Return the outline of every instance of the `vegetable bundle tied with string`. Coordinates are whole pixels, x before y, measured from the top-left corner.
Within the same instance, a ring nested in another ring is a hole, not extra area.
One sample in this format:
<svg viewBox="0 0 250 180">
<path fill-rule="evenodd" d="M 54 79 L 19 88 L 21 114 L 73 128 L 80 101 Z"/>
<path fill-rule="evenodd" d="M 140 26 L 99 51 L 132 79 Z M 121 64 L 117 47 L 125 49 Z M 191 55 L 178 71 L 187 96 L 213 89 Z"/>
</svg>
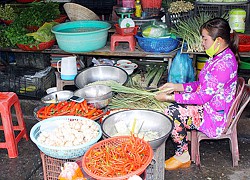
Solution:
<svg viewBox="0 0 250 180">
<path fill-rule="evenodd" d="M 128 109 L 126 108 L 133 109 L 151 109 L 159 112 L 163 112 L 164 110 L 169 104 L 168 102 L 160 102 L 155 99 L 154 96 L 161 91 L 157 90 L 158 91 L 152 92 L 147 90 L 131 87 L 124 86 L 120 84 L 115 81 L 109 80 L 111 81 L 97 81 L 90 84 L 100 84 L 105 85 L 111 87 L 113 91 L 117 93 L 112 99 L 111 104 L 110 102 L 109 107 L 112 109 L 124 109 L 122 108 Z"/>
</svg>

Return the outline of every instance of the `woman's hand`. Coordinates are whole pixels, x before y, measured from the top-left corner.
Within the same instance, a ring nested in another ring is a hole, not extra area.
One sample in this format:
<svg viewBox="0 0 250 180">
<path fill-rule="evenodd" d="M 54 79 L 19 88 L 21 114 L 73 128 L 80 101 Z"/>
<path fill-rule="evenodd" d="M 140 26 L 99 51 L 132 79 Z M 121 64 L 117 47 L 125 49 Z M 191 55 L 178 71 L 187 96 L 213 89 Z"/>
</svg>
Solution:
<svg viewBox="0 0 250 180">
<path fill-rule="evenodd" d="M 155 99 L 162 102 L 174 102 L 175 101 L 174 96 L 174 94 L 166 94 L 165 92 L 163 93 L 158 93 L 155 95 Z"/>
<path fill-rule="evenodd" d="M 166 83 L 160 87 L 159 88 L 160 91 L 164 91 L 165 94 L 170 94 L 176 91 L 180 92 L 183 91 L 184 91 L 183 85 L 181 84 L 167 83 Z"/>
</svg>

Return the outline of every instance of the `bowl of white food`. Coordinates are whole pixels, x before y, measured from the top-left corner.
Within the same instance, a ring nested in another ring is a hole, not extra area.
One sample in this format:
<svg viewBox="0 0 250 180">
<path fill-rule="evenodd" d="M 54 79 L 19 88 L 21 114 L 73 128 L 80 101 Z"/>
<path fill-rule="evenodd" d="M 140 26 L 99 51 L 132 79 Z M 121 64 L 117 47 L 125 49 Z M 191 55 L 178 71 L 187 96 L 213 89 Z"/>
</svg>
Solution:
<svg viewBox="0 0 250 180">
<path fill-rule="evenodd" d="M 124 61 L 120 61 L 119 63 L 119 61 L 114 65 L 117 67 L 119 67 L 127 72 L 128 75 L 131 75 L 138 66 L 136 63 L 132 63 L 131 61 L 126 62 Z"/>
<path fill-rule="evenodd" d="M 133 110 L 124 110 L 113 113 L 105 117 L 101 124 L 102 131 L 103 133 L 103 137 L 106 138 L 117 136 L 129 135 L 132 133 L 141 138 L 144 138 L 144 140 L 148 141 L 153 149 L 157 149 L 161 144 L 165 142 L 171 132 L 173 128 L 173 122 L 170 118 L 163 114 L 152 110 L 135 109 Z"/>
</svg>

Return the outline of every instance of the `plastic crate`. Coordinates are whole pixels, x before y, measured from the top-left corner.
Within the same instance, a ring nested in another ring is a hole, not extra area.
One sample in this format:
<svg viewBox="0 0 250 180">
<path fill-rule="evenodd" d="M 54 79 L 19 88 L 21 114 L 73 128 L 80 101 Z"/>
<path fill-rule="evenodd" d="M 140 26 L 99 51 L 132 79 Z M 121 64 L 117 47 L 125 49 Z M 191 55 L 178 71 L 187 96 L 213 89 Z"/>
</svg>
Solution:
<svg viewBox="0 0 250 180">
<path fill-rule="evenodd" d="M 195 7 L 195 15 L 198 15 L 202 13 L 206 13 L 210 15 L 212 14 L 214 17 L 218 17 L 221 16 L 222 11 L 221 9 L 222 7 L 218 5 L 204 4 L 196 4 Z"/>
<path fill-rule="evenodd" d="M 40 154 L 42 162 L 43 172 L 44 180 L 58 180 L 59 174 L 60 176 L 61 168 L 63 166 L 65 162 L 75 162 L 78 164 L 82 171 L 84 175 L 87 179 L 90 179 L 90 177 L 83 171 L 82 166 L 82 158 L 70 159 L 59 159 L 48 156 L 42 152 L 40 150 Z M 147 179 L 148 180 L 153 180 L 153 173 L 155 166 L 155 160 L 153 160 L 141 177 L 143 180 Z"/>
<path fill-rule="evenodd" d="M 55 80 L 54 69 L 50 67 L 47 70 L 43 76 L 34 76 L 37 72 L 41 72 L 41 70 L 39 69 L 21 67 L 13 66 L 8 66 L 0 72 L 0 91 L 6 92 L 11 91 L 9 92 L 14 92 L 19 95 L 22 96 L 32 97 L 35 98 L 39 98 L 43 97 L 46 93 L 46 89 L 55 86 Z"/>
<path fill-rule="evenodd" d="M 62 167 L 65 162 L 75 162 L 80 166 L 78 167 L 82 168 L 82 158 L 70 159 L 71 160 L 65 159 L 59 159 L 50 157 L 41 152 L 42 165 L 43 167 L 44 180 L 57 180 L 61 170 L 60 168 Z M 165 151 L 165 143 L 162 144 L 162 145 L 155 150 L 154 151 L 154 158 L 146 170 L 145 173 L 146 180 L 163 179 L 164 179 L 164 171 Z M 85 172 L 83 170 L 84 175 L 88 178 Z"/>
<path fill-rule="evenodd" d="M 246 15 L 246 23 L 250 23 L 250 17 L 249 19 L 250 13 L 249 15 L 250 8 L 250 4 L 248 3 L 243 4 L 239 2 L 240 3 L 235 2 L 234 4 L 220 3 L 211 3 L 205 4 L 207 3 L 196 2 L 195 5 L 195 15 L 199 15 L 201 13 L 206 13 L 211 14 L 215 17 L 220 17 L 223 15 L 227 15 L 230 10 L 238 8 L 245 10 L 247 14 Z"/>
<path fill-rule="evenodd" d="M 237 4 L 233 5 L 232 4 L 230 5 L 231 4 L 223 6 L 223 10 L 222 8 L 223 13 L 228 13 L 230 10 L 239 8 L 242 9 L 244 9 L 247 13 L 248 11 L 248 4 L 244 4 L 238 5 Z"/>
<path fill-rule="evenodd" d="M 63 166 L 65 162 L 76 162 L 81 168 L 81 160 L 80 158 L 74 159 L 59 159 L 51 157 L 46 155 L 40 151 L 40 152 L 42 163 L 43 170 L 44 180 L 58 180 L 59 174 L 60 176 L 61 168 Z"/>
<path fill-rule="evenodd" d="M 1 57 L 0 57 L 2 61 L 7 62 L 11 64 L 16 64 L 16 66 L 23 67 L 38 69 L 43 69 L 49 66 L 50 66 L 50 54 L 38 53 L 29 53 L 17 52 L 19 53 L 13 52 L 4 52 L 4 51 L 0 53 Z"/>
<path fill-rule="evenodd" d="M 167 12 L 166 15 L 166 22 L 169 27 L 173 27 L 174 25 L 178 24 L 179 21 L 182 21 L 190 18 L 194 16 L 194 11 L 190 11 L 188 12 L 184 12 L 176 14 L 172 14 Z"/>
<path fill-rule="evenodd" d="M 144 11 L 146 13 L 146 17 L 154 17 L 159 15 L 160 13 L 160 8 L 143 8 L 143 13 Z"/>
<path fill-rule="evenodd" d="M 239 37 L 239 44 L 238 48 L 239 52 L 249 52 L 250 50 L 250 36 L 246 34 L 240 34 L 238 35 Z"/>
</svg>

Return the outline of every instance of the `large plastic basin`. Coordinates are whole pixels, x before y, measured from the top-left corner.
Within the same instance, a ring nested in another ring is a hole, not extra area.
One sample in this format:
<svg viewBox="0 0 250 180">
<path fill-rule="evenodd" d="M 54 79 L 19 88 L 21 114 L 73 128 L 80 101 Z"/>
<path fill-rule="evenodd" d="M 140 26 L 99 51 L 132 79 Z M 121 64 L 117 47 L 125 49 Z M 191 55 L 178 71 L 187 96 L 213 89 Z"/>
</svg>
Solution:
<svg viewBox="0 0 250 180">
<path fill-rule="evenodd" d="M 55 35 L 59 48 L 67 52 L 88 52 L 96 50 L 101 48 L 105 46 L 107 41 L 108 34 L 108 30 L 112 27 L 109 23 L 102 21 L 94 21 L 82 20 L 80 21 L 68 22 L 57 25 L 52 28 L 52 31 Z"/>
</svg>

